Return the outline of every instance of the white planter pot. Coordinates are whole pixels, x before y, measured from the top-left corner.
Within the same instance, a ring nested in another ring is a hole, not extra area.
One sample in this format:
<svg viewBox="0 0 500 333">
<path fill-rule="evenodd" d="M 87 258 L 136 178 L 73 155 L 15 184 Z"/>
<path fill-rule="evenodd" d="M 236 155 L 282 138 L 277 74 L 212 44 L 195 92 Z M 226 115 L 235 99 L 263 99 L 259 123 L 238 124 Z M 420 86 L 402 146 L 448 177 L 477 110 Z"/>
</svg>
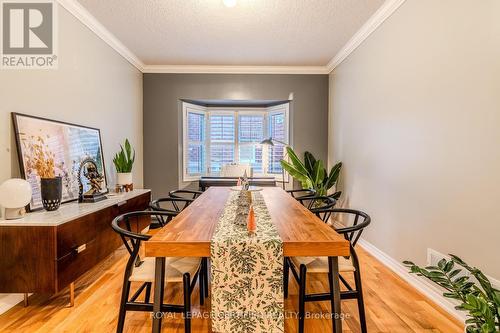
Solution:
<svg viewBox="0 0 500 333">
<path fill-rule="evenodd" d="M 131 185 L 133 182 L 132 177 L 132 173 L 117 173 L 117 185 Z"/>
</svg>

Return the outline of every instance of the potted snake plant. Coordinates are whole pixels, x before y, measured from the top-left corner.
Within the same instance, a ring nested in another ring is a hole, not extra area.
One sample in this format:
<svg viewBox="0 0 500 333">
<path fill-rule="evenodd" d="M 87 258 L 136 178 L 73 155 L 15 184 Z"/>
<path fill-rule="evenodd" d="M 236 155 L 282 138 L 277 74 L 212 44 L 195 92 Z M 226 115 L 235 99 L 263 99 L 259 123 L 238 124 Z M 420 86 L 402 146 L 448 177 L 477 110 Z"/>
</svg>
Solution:
<svg viewBox="0 0 500 333">
<path fill-rule="evenodd" d="M 132 176 L 132 170 L 135 159 L 135 151 L 132 147 L 128 139 L 126 139 L 124 145 L 120 145 L 121 150 L 117 153 L 113 159 L 117 174 L 117 185 L 121 185 L 132 188 L 133 183 Z"/>
</svg>

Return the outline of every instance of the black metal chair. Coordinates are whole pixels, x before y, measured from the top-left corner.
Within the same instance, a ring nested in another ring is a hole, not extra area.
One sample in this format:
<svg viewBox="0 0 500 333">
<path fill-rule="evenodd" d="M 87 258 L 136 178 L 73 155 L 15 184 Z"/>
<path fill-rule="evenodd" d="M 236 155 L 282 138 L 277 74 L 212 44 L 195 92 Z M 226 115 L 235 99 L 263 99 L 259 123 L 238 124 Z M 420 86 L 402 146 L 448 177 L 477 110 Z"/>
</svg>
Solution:
<svg viewBox="0 0 500 333">
<path fill-rule="evenodd" d="M 168 212 L 177 215 L 196 199 L 176 197 L 167 197 L 165 198 L 160 198 L 152 201 L 150 205 L 150 210 L 155 211 Z M 202 270 L 200 276 L 200 293 L 203 293 L 205 298 L 209 296 L 209 285 L 208 258 L 202 258 Z M 164 226 L 170 220 L 166 220 L 163 216 L 158 216 L 157 219 L 161 226 Z M 187 191 L 185 190 L 178 190 L 181 191 Z M 198 192 L 196 191 L 189 191 L 192 192 Z M 201 304 L 203 306 L 203 300 Z"/>
<path fill-rule="evenodd" d="M 328 196 L 318 196 L 314 195 L 312 196 L 305 196 L 297 197 L 296 200 L 297 200 L 304 206 L 310 210 L 314 213 L 319 209 L 328 209 L 334 207 L 336 203 L 336 200 Z"/>
<path fill-rule="evenodd" d="M 173 190 L 169 192 L 169 196 L 171 197 L 180 198 L 184 198 L 193 199 L 193 200 L 200 196 L 203 192 L 199 191 L 182 189 L 176 189 L 178 190 Z"/>
<path fill-rule="evenodd" d="M 138 211 L 124 214 L 117 217 L 113 220 L 111 225 L 113 230 L 119 234 L 130 256 L 127 262 L 125 270 L 120 305 L 118 320 L 117 331 L 119 333 L 123 332 L 126 314 L 127 311 L 136 311 L 153 312 L 153 303 L 150 302 L 151 290 L 155 275 L 155 258 L 140 258 L 139 252 L 141 247 L 141 242 L 149 239 L 151 235 L 132 230 L 136 224 L 136 231 L 140 219 L 162 216 L 166 220 L 175 216 L 175 213 L 167 212 Z M 174 283 L 183 282 L 184 305 L 161 304 L 161 312 L 169 312 L 184 313 L 185 327 L 185 332 L 191 332 L 191 303 L 190 298 L 195 285 L 200 275 L 201 262 L 201 258 L 171 258 L 167 258 L 165 275 L 166 283 Z M 132 282 L 142 283 L 135 293 L 129 298 L 130 294 Z M 145 295 L 144 302 L 137 301 L 142 292 L 145 291 Z M 204 294 L 200 292 L 200 304 L 203 304 L 204 298 Z M 200 289 L 202 284 L 200 281 Z"/>
<path fill-rule="evenodd" d="M 286 192 L 290 194 L 292 197 L 297 199 L 303 197 L 314 196 L 316 193 L 317 192 L 313 189 L 294 189 L 292 190 L 286 190 Z"/>
<path fill-rule="evenodd" d="M 361 332 L 367 333 L 366 319 L 363 299 L 362 286 L 359 260 L 355 250 L 355 246 L 363 231 L 371 222 L 369 215 L 360 211 L 351 209 L 329 208 L 327 209 L 312 209 L 313 212 L 326 223 L 331 223 L 335 230 L 340 234 L 344 235 L 345 239 L 350 242 L 350 254 L 349 258 L 339 257 L 339 271 L 341 274 L 351 272 L 354 274 L 354 289 L 340 274 L 340 280 L 347 289 L 347 291 L 340 291 L 341 300 L 348 299 L 357 299 Z M 332 270 L 327 257 L 291 257 L 285 259 L 284 274 L 284 290 L 285 298 L 288 298 L 288 289 L 289 269 L 299 285 L 299 333 L 304 333 L 305 306 L 305 302 L 318 301 L 329 301 L 333 302 L 333 289 L 330 282 L 330 289 L 328 293 L 311 294 L 306 294 L 306 281 L 307 271 L 311 274 L 318 273 L 327 273 L 331 276 Z M 331 221 L 341 215 L 347 216 L 353 219 L 352 225 L 339 227 L 339 222 Z"/>
<path fill-rule="evenodd" d="M 150 205 L 150 209 L 157 211 L 174 212 L 179 213 L 192 203 L 195 199 L 176 197 L 172 197 L 168 196 L 170 197 L 160 198 L 152 201 Z"/>
</svg>

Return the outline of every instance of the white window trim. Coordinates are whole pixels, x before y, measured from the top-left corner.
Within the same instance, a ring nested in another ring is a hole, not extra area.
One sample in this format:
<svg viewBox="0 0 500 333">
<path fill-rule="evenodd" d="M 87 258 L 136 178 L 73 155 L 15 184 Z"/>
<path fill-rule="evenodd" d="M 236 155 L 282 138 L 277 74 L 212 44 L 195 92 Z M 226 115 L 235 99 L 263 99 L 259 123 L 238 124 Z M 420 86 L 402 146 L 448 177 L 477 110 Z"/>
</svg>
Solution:
<svg viewBox="0 0 500 333">
<path fill-rule="evenodd" d="M 188 147 L 189 143 L 187 135 L 187 116 L 188 112 L 190 112 L 204 115 L 205 128 L 205 132 L 207 127 L 207 117 L 206 108 L 202 106 L 197 105 L 183 102 L 183 126 L 182 130 L 183 132 L 182 155 L 183 179 L 183 181 L 195 181 L 200 179 L 201 175 L 191 175 L 187 173 L 188 168 L 187 163 L 187 159 Z M 206 146 L 206 142 L 207 138 L 205 133 L 205 148 Z M 206 164 L 203 168 L 206 169 Z M 205 156 L 207 153 L 205 149 Z M 205 158 L 206 161 L 206 155 Z"/>
<path fill-rule="evenodd" d="M 280 113 L 285 113 L 286 124 L 285 129 L 286 133 L 284 142 L 291 145 L 290 128 L 289 103 L 263 108 L 219 107 L 206 107 L 186 102 L 182 102 L 183 115 L 182 124 L 183 137 L 182 148 L 182 166 L 183 170 L 182 175 L 182 182 L 198 181 L 202 175 L 211 175 L 210 169 L 210 115 L 225 114 L 232 112 L 235 118 L 234 160 L 237 164 L 239 160 L 239 114 L 255 114 L 264 116 L 264 138 L 270 138 L 269 125 L 269 115 Z M 187 112 L 205 114 L 205 154 L 204 173 L 199 175 L 191 175 L 187 173 L 187 149 L 189 143 L 187 137 Z M 253 176 L 273 176 L 278 181 L 283 181 L 281 174 L 268 174 L 268 156 L 269 150 L 267 145 L 263 145 L 262 154 L 263 173 L 254 174 Z M 242 145 L 251 145 L 254 143 L 245 143 Z M 284 181 L 288 181 L 288 176 L 287 174 Z"/>
<path fill-rule="evenodd" d="M 290 130 L 289 104 L 290 103 L 285 103 L 287 104 L 282 104 L 274 106 L 267 108 L 268 115 L 267 120 L 274 114 L 279 114 L 284 112 L 286 121 L 285 132 L 285 138 L 284 142 L 289 146 L 291 145 Z M 289 183 L 289 175 L 286 171 L 283 178 L 283 173 L 277 174 L 268 173 L 268 168 L 269 162 L 268 158 L 269 154 L 268 149 L 268 145 L 264 148 L 266 149 L 265 162 L 263 161 L 266 168 L 265 173 L 266 176 L 274 176 L 276 180 L 280 182 L 284 182 Z M 270 134 L 269 122 L 266 123 L 267 129 L 268 138 Z M 288 159 L 287 155 L 284 159 Z"/>
</svg>

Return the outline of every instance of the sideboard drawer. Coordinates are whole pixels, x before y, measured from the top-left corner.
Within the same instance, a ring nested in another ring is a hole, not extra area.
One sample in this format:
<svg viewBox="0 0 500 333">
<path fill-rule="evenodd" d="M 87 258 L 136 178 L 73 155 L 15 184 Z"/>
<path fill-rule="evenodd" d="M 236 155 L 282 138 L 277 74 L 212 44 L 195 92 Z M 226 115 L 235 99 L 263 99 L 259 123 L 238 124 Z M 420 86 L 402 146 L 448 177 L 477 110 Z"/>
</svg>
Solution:
<svg viewBox="0 0 500 333">
<path fill-rule="evenodd" d="M 99 213 L 95 214 L 91 214 L 66 223 L 57 227 L 57 260 L 67 255 L 73 251 L 78 247 L 82 245 L 90 242 L 96 238 L 98 230 L 96 228 L 96 215 L 100 215 Z"/>
<path fill-rule="evenodd" d="M 57 259 L 57 291 L 59 291 L 68 285 L 97 264 L 98 263 L 97 254 L 97 245 L 95 240 L 93 240 L 80 246 L 79 248 L 75 249 L 61 258 Z"/>
</svg>

